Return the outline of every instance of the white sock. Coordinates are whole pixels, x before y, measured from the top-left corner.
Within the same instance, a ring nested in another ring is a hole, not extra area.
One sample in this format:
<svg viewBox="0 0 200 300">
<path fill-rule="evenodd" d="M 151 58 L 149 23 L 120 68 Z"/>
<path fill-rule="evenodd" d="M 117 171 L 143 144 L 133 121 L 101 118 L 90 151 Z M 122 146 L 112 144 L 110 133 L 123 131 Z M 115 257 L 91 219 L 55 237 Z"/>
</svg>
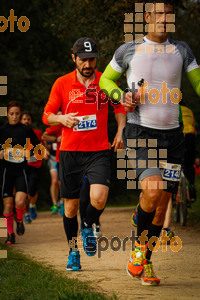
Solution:
<svg viewBox="0 0 200 300">
<path fill-rule="evenodd" d="M 31 204 L 30 202 L 29 207 L 32 208 L 37 206 L 35 204 Z"/>
</svg>

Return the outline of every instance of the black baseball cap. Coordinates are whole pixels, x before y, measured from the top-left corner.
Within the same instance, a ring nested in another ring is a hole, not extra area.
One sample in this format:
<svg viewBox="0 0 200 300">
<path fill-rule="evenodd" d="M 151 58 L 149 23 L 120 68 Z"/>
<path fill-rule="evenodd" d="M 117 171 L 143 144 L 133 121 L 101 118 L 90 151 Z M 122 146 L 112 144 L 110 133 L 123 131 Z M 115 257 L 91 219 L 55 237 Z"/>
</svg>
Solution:
<svg viewBox="0 0 200 300">
<path fill-rule="evenodd" d="M 80 57 L 81 59 L 84 58 L 88 58 L 99 57 L 98 49 L 97 48 L 97 44 L 91 38 L 85 37 L 81 37 L 81 38 L 77 40 L 74 44 L 72 49 L 73 53 Z"/>
</svg>

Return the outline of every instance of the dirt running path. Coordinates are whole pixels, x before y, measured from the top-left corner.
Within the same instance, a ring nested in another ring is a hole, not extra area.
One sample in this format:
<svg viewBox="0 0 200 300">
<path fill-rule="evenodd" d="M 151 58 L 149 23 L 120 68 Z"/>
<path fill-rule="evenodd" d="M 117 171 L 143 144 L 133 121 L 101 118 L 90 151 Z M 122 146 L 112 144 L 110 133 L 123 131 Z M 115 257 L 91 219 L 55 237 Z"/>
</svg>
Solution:
<svg viewBox="0 0 200 300">
<path fill-rule="evenodd" d="M 138 279 L 134 279 L 127 275 L 126 269 L 131 243 L 127 242 L 127 248 L 126 252 L 122 252 L 121 248 L 118 252 L 113 252 L 110 248 L 98 258 L 96 254 L 93 258 L 81 253 L 81 258 L 82 272 L 66 272 L 65 268 L 67 261 L 67 246 L 61 217 L 57 215 L 51 215 L 47 212 L 44 213 L 39 213 L 38 219 L 34 221 L 30 225 L 26 225 L 26 234 L 22 237 L 17 237 L 16 244 L 12 246 L 23 253 L 31 256 L 34 260 L 44 262 L 59 270 L 64 271 L 68 278 L 77 278 L 80 280 L 89 280 L 96 289 L 103 292 L 108 295 L 116 294 L 119 299 L 199 299 L 200 291 L 200 230 L 190 226 L 186 228 L 181 228 L 178 224 L 171 227 L 182 240 L 183 246 L 181 250 L 177 253 L 172 252 L 168 247 L 166 254 L 159 251 L 153 255 L 154 270 L 161 281 L 160 287 L 143 287 Z M 109 240 L 114 236 L 118 236 L 123 240 L 126 236 L 130 236 L 131 232 L 133 228 L 130 223 L 130 217 L 133 209 L 129 208 L 107 208 L 101 217 L 102 229 L 103 233 Z"/>
</svg>

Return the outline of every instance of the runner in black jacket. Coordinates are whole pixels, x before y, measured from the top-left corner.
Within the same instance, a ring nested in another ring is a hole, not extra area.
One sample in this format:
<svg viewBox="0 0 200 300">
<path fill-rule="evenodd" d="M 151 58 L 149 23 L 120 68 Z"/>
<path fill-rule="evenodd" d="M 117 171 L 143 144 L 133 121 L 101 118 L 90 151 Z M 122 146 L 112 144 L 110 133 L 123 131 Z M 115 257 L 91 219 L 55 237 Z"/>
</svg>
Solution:
<svg viewBox="0 0 200 300">
<path fill-rule="evenodd" d="M 19 235 L 23 235 L 25 230 L 23 223 L 23 216 L 27 194 L 27 165 L 26 156 L 32 153 L 36 145 L 40 143 L 37 137 L 30 126 L 28 127 L 20 123 L 20 116 L 21 112 L 19 103 L 16 101 L 10 101 L 7 106 L 7 113 L 8 123 L 7 123 L 0 127 L 0 148 L 1 146 L 0 157 L 4 157 L 2 165 L 3 165 L 2 196 L 4 204 L 4 209 L 3 214 L 6 219 L 7 223 L 8 236 L 5 244 L 11 244 L 15 242 L 15 236 L 13 228 L 13 191 L 15 187 L 15 207 L 16 211 L 17 233 Z M 33 150 L 28 150 L 25 157 L 25 149 L 29 143 L 30 148 L 30 141 L 33 147 Z"/>
</svg>

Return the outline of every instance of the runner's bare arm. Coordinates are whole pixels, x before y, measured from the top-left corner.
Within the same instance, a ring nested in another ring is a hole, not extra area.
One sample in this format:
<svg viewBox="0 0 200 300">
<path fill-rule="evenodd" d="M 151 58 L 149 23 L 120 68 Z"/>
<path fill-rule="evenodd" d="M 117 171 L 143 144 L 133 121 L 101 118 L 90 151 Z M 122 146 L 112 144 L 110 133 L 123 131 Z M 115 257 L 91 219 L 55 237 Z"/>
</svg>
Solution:
<svg viewBox="0 0 200 300">
<path fill-rule="evenodd" d="M 78 125 L 79 121 L 75 116 L 79 113 L 77 112 L 75 113 L 71 113 L 64 115 L 56 115 L 52 113 L 47 117 L 47 121 L 49 125 L 54 125 L 63 124 L 65 127 L 72 128 L 77 125 Z"/>
<path fill-rule="evenodd" d="M 116 150 L 119 149 L 123 149 L 124 147 L 122 136 L 122 132 L 124 127 L 125 127 L 126 123 L 126 115 L 122 113 L 117 113 L 115 116 L 118 126 L 118 129 L 112 144 L 111 147 L 114 147 L 114 152 L 118 151 Z"/>
<path fill-rule="evenodd" d="M 56 140 L 55 139 L 56 137 L 52 135 L 50 135 L 45 131 L 42 136 L 42 140 L 50 142 L 55 142 Z"/>
</svg>

